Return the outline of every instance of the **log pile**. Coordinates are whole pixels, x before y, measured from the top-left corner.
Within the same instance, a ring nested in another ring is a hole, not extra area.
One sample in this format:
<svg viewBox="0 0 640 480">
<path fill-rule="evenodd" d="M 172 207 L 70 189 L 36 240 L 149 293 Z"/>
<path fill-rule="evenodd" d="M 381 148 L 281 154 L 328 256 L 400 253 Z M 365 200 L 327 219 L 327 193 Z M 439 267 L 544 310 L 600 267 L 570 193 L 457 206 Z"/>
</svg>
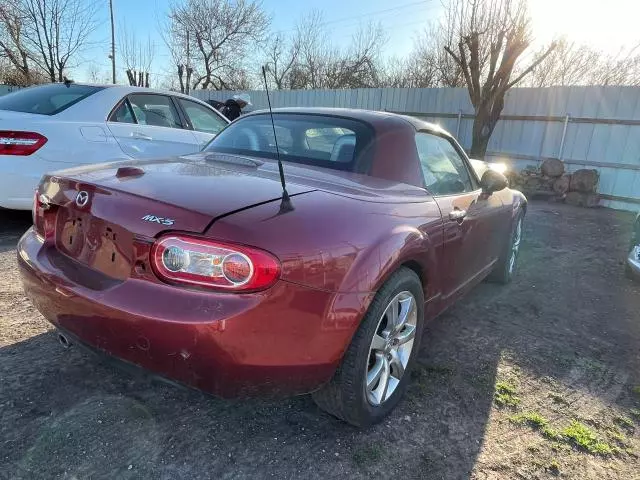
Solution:
<svg viewBox="0 0 640 480">
<path fill-rule="evenodd" d="M 573 205 L 591 208 L 598 205 L 600 197 L 597 191 L 599 176 L 598 171 L 593 169 L 581 169 L 570 174 L 565 172 L 564 163 L 556 159 L 546 159 L 539 168 L 529 166 L 520 172 L 508 172 L 507 176 L 512 187 L 522 191 L 528 198 L 546 198 L 552 201 L 564 202 Z"/>
</svg>

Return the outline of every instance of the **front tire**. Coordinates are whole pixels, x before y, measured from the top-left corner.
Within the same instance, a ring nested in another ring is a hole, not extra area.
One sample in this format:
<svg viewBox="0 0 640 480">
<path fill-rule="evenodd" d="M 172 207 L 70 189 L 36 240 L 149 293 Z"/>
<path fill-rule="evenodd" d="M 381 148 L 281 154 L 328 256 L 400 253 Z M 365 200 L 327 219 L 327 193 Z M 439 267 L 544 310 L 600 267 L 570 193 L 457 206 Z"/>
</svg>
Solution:
<svg viewBox="0 0 640 480">
<path fill-rule="evenodd" d="M 318 406 L 329 413 L 355 426 L 364 427 L 379 422 L 395 407 L 402 397 L 410 379 L 410 372 L 417 356 L 424 324 L 424 292 L 419 278 L 412 270 L 403 267 L 396 271 L 378 291 L 343 358 L 342 362 L 331 381 L 311 395 Z"/>
<path fill-rule="evenodd" d="M 499 259 L 490 275 L 488 276 L 488 280 L 496 283 L 505 284 L 510 283 L 516 271 L 517 261 L 523 236 L 523 226 L 524 214 L 521 210 L 515 219 L 511 234 Z"/>
</svg>

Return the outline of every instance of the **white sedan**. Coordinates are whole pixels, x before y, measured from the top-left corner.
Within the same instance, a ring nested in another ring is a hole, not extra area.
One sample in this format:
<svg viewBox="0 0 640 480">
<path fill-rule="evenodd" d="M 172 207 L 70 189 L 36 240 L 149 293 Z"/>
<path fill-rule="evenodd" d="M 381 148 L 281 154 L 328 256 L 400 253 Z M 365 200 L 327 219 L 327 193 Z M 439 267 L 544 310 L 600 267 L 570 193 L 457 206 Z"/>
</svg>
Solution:
<svg viewBox="0 0 640 480">
<path fill-rule="evenodd" d="M 90 85 L 70 83 L 60 83 L 31 87 L 0 97 L 0 208 L 28 210 L 32 207 L 34 191 L 44 173 L 80 165 L 138 158 L 163 157 L 197 152 L 223 128 L 230 122 L 225 117 L 206 103 L 180 93 L 159 91 L 139 87 Z"/>
</svg>

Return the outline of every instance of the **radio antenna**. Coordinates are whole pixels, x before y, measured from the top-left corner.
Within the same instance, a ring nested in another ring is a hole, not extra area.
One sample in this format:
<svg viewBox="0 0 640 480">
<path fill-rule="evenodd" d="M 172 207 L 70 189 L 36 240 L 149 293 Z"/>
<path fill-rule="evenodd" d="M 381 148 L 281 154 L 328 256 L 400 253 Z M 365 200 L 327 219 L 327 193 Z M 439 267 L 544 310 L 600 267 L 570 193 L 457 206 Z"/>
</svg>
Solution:
<svg viewBox="0 0 640 480">
<path fill-rule="evenodd" d="M 274 119 L 267 82 L 265 66 L 262 66 L 262 74 L 263 76 L 265 89 L 267 97 L 270 116 L 273 131 L 280 178 L 283 192 L 280 207 L 280 213 L 285 213 L 294 210 L 294 208 L 291 202 L 290 197 L 286 189 L 286 185 L 283 166 L 281 159 L 278 145 Z"/>
</svg>

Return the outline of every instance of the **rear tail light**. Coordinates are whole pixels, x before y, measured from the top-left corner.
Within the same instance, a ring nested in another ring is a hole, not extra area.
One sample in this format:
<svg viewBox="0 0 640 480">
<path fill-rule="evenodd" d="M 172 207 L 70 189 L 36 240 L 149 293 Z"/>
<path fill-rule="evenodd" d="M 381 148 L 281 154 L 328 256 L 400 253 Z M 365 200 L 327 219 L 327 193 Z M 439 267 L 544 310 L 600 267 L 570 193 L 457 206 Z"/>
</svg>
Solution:
<svg viewBox="0 0 640 480">
<path fill-rule="evenodd" d="M 40 194 L 38 190 L 35 191 L 32 212 L 33 225 L 36 232 L 43 238 L 52 238 L 55 233 L 55 222 L 57 206 L 51 204 L 49 199 L 44 195 Z"/>
<path fill-rule="evenodd" d="M 170 283 L 188 284 L 230 291 L 253 291 L 267 288 L 277 281 L 280 273 L 280 265 L 277 259 L 265 251 L 249 247 L 183 235 L 171 235 L 160 238 L 153 246 L 151 252 L 151 261 L 153 269 L 160 279 Z"/>
<path fill-rule="evenodd" d="M 27 156 L 32 154 L 42 147 L 47 142 L 47 138 L 40 134 L 35 132 L 15 131 L 0 131 L 0 155 L 6 155 Z"/>
</svg>

